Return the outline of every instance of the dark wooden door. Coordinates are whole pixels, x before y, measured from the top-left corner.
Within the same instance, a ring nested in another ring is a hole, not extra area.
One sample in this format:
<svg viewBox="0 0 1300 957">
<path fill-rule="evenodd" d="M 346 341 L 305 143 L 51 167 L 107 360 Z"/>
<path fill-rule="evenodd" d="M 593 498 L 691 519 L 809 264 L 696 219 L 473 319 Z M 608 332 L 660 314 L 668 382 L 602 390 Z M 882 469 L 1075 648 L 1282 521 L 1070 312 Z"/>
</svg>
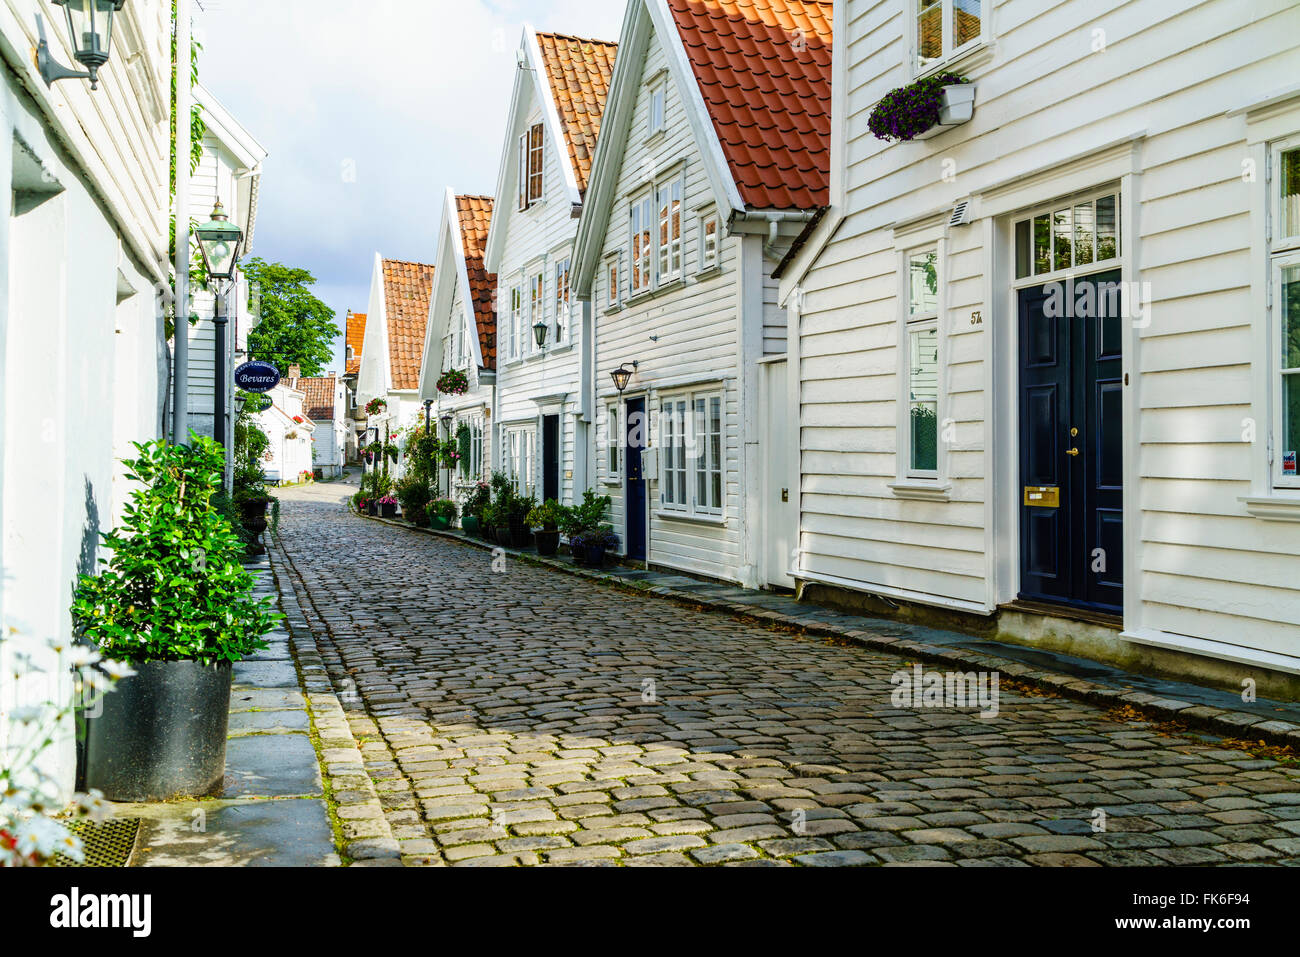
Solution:
<svg viewBox="0 0 1300 957">
<path fill-rule="evenodd" d="M 646 524 L 647 490 L 642 458 L 647 432 L 645 417 L 646 404 L 644 398 L 627 400 L 624 419 L 625 425 L 625 468 L 626 476 L 625 499 L 625 550 L 628 558 L 640 561 L 646 560 Z"/>
<path fill-rule="evenodd" d="M 560 419 L 559 415 L 548 415 L 543 418 L 542 460 L 543 469 L 542 482 L 542 501 L 553 500 L 559 501 L 561 485 L 560 473 L 562 456 Z"/>
<path fill-rule="evenodd" d="M 1020 291 L 1019 298 L 1020 346 L 1020 472 L 1024 489 L 1021 508 L 1021 597 L 1119 612 L 1123 605 L 1123 508 L 1122 325 L 1117 271 Z"/>
</svg>

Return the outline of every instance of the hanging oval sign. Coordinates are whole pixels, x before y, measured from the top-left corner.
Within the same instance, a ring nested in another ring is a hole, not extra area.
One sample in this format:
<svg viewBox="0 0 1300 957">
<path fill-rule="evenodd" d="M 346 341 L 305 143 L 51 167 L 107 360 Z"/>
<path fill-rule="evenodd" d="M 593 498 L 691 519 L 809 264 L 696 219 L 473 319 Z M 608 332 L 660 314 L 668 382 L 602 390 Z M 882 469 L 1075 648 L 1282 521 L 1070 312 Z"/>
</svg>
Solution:
<svg viewBox="0 0 1300 957">
<path fill-rule="evenodd" d="M 274 365 L 262 361 L 250 361 L 239 366 L 234 372 L 234 382 L 236 386 L 244 391 L 257 394 L 264 394 L 274 389 L 281 382 L 281 375 Z"/>
</svg>

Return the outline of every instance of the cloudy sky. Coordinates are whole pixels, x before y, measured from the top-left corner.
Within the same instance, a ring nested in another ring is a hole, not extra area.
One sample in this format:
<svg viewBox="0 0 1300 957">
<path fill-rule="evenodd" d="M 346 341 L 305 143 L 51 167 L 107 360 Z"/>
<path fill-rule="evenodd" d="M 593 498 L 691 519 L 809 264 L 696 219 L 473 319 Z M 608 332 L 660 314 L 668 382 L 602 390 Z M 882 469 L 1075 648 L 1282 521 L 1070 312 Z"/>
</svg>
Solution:
<svg viewBox="0 0 1300 957">
<path fill-rule="evenodd" d="M 621 0 L 197 0 L 194 33 L 204 43 L 199 79 L 267 149 L 254 255 L 308 269 L 318 278 L 317 294 L 338 311 L 340 328 L 347 309 L 366 310 L 373 256 L 434 262 L 442 196 L 447 185 L 462 193 L 493 194 L 515 70 L 515 52 L 525 21 L 538 29 L 617 41 L 625 5 Z"/>
</svg>

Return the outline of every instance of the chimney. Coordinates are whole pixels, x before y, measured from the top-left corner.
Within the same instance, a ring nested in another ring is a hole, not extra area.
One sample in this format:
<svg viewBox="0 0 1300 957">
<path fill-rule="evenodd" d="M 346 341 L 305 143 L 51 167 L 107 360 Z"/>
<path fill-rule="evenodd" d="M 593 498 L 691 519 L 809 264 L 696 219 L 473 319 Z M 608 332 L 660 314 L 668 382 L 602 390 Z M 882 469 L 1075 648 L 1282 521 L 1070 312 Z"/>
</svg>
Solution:
<svg viewBox="0 0 1300 957">
<path fill-rule="evenodd" d="M 301 366 L 296 363 L 290 365 L 289 370 L 289 378 L 293 380 L 297 380 L 301 378 Z"/>
</svg>

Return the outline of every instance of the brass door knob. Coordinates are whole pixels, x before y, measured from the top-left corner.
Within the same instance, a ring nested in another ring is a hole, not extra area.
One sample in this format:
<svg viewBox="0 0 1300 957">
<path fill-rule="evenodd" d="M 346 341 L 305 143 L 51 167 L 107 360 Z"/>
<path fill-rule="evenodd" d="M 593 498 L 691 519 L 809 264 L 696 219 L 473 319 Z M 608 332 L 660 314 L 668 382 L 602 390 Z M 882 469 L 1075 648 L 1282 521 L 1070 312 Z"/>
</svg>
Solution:
<svg viewBox="0 0 1300 957">
<path fill-rule="evenodd" d="M 1072 448 L 1067 450 L 1066 454 L 1073 457 L 1077 457 L 1080 453 L 1079 448 Z"/>
</svg>

